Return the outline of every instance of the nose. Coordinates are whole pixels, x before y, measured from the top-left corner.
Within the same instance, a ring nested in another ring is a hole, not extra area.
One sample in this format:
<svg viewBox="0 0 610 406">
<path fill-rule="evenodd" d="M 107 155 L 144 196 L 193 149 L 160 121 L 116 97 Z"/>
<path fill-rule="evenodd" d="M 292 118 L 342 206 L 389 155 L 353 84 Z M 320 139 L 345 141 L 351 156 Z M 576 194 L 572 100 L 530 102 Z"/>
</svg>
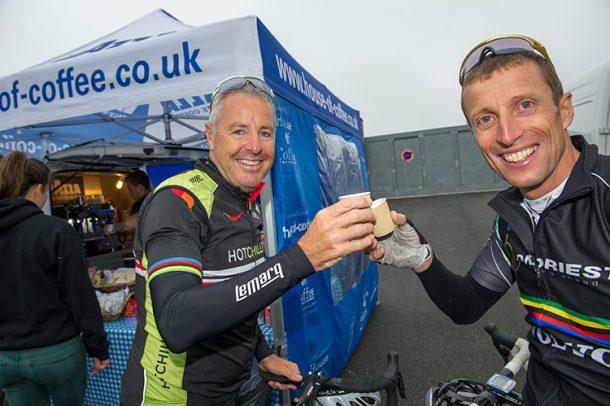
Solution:
<svg viewBox="0 0 610 406">
<path fill-rule="evenodd" d="M 245 149 L 254 154 L 259 154 L 262 150 L 262 145 L 261 140 L 259 136 L 256 132 L 250 132 L 247 137 L 247 139 L 245 145 Z"/>
<path fill-rule="evenodd" d="M 499 123 L 497 127 L 497 141 L 502 145 L 508 147 L 512 146 L 522 135 L 522 130 L 518 124 L 513 118 L 509 116 L 509 117 L 500 118 Z"/>
</svg>

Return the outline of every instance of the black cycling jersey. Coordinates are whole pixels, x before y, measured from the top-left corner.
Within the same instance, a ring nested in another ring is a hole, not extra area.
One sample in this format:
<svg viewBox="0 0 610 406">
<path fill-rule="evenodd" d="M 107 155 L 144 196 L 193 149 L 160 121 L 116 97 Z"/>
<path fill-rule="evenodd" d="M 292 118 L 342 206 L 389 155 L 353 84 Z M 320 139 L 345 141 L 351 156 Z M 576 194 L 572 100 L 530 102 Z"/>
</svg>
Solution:
<svg viewBox="0 0 610 406">
<path fill-rule="evenodd" d="M 526 321 L 533 327 L 528 335 L 531 355 L 524 395 L 526 405 L 608 405 L 610 395 L 610 157 L 598 155 L 597 147 L 588 145 L 582 136 L 574 136 L 571 141 L 581 154 L 560 196 L 543 211 L 537 224 L 533 226 L 529 216 L 521 205 L 523 197 L 517 188 L 511 188 L 498 194 L 490 203 L 498 214 L 490 237 L 465 278 L 455 278 L 437 261 L 419 277 L 432 298 L 441 303 L 439 307 L 457 321 L 473 322 L 482 315 L 514 282 L 518 283 L 521 301 L 527 311 Z M 446 288 L 457 281 L 462 286 L 458 291 Z M 449 301 L 453 301 L 459 306 L 448 306 Z"/>
<path fill-rule="evenodd" d="M 125 405 L 140 404 L 143 400 L 181 404 L 224 404 L 233 398 L 249 375 L 253 356 L 261 359 L 271 354 L 264 340 L 256 319 L 258 312 L 292 286 L 315 271 L 298 244 L 265 261 L 264 254 L 261 211 L 255 199 L 258 192 L 247 194 L 232 186 L 219 174 L 213 164 L 208 162 L 165 181 L 149 195 L 140 214 L 135 250 L 143 268 L 137 280 L 136 292 L 138 325 L 127 369 L 122 381 L 121 400 Z"/>
</svg>

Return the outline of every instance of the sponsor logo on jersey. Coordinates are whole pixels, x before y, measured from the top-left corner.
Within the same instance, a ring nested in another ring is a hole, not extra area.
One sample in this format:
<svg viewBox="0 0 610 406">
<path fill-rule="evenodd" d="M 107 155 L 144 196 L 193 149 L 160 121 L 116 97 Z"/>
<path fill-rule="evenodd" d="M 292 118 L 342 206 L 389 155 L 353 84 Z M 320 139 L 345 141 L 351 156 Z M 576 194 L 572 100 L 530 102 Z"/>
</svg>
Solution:
<svg viewBox="0 0 610 406">
<path fill-rule="evenodd" d="M 189 181 L 192 183 L 197 183 L 203 181 L 203 177 L 198 174 L 197 174 L 189 179 Z"/>
<path fill-rule="evenodd" d="M 516 259 L 518 263 L 522 263 L 531 267 L 535 267 L 546 272 L 552 276 L 558 276 L 573 280 L 582 280 L 583 282 L 592 281 L 597 281 L 601 279 L 610 279 L 610 266 L 596 265 L 589 265 L 573 263 L 566 263 L 561 261 L 557 261 L 549 258 L 535 258 L 535 262 L 532 255 L 527 255 L 517 254 Z M 597 286 L 598 282 L 592 284 Z"/>
<path fill-rule="evenodd" d="M 258 243 L 250 246 L 233 249 L 227 251 L 228 259 L 229 263 L 240 262 L 246 260 L 254 259 L 265 253 L 264 252 L 264 246 L 262 240 Z"/>
<path fill-rule="evenodd" d="M 595 347 L 591 345 L 567 342 L 567 341 L 562 342 L 553 335 L 536 326 L 532 326 L 532 335 L 541 343 L 562 351 L 569 352 L 578 357 L 583 358 L 587 357 L 600 364 L 610 369 L 610 349 L 607 348 Z"/>
<path fill-rule="evenodd" d="M 231 215 L 227 213 L 223 213 L 224 216 L 228 219 L 233 222 L 238 221 L 243 216 L 243 212 L 240 212 L 240 213 L 234 216 Z"/>
<path fill-rule="evenodd" d="M 270 284 L 274 281 L 285 277 L 284 276 L 281 264 L 277 263 L 275 265 L 244 284 L 238 285 L 235 288 L 236 301 L 241 301 L 252 295 Z"/>
</svg>

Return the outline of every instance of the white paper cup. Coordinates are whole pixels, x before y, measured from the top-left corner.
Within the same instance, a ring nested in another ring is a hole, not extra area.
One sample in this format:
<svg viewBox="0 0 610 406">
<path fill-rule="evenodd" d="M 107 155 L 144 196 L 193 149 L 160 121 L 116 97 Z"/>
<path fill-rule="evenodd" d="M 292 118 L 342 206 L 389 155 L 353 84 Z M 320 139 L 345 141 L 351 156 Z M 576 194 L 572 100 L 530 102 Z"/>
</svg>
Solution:
<svg viewBox="0 0 610 406">
<path fill-rule="evenodd" d="M 391 236 L 394 231 L 395 225 L 391 217 L 389 206 L 385 198 L 374 200 L 371 206 L 371 208 L 376 218 L 376 222 L 374 228 L 374 235 L 378 240 L 382 240 Z"/>
<path fill-rule="evenodd" d="M 347 200 L 352 198 L 363 197 L 370 197 L 370 192 L 363 192 L 359 193 L 351 194 L 340 196 L 339 195 L 339 200 Z"/>
</svg>

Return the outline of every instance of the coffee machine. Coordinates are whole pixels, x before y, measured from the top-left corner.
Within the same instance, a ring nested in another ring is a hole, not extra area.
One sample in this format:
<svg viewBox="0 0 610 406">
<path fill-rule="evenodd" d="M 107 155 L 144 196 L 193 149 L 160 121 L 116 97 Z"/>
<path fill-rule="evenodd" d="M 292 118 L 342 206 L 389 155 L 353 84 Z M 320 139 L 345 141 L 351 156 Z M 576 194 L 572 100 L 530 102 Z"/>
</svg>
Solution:
<svg viewBox="0 0 610 406">
<path fill-rule="evenodd" d="M 78 198 L 68 204 L 64 205 L 68 222 L 72 225 L 79 235 L 86 251 L 87 257 L 114 251 L 121 246 L 115 234 L 105 235 L 104 230 L 104 225 L 113 225 L 115 216 L 115 210 L 110 201 L 104 202 L 103 200 L 87 199 L 83 196 L 79 196 Z"/>
</svg>

